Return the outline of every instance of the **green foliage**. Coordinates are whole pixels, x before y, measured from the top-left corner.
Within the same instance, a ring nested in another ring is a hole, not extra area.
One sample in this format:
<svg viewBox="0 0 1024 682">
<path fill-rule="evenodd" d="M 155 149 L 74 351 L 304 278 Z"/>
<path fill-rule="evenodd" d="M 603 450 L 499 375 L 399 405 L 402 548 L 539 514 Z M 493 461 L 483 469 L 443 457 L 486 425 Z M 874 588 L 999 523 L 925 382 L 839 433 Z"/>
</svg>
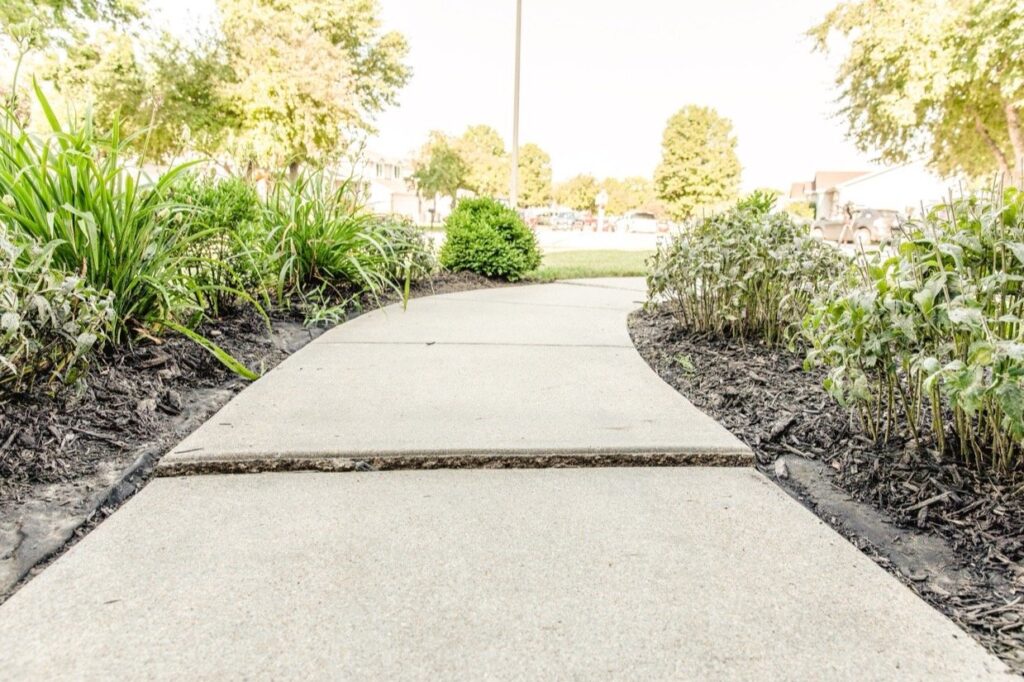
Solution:
<svg viewBox="0 0 1024 682">
<path fill-rule="evenodd" d="M 212 308 L 216 312 L 224 302 L 245 296 L 240 292 L 249 292 L 259 297 L 264 293 L 261 286 L 266 279 L 266 260 L 258 249 L 261 242 L 260 222 L 262 213 L 261 200 L 254 188 L 242 178 L 234 177 L 219 179 L 207 174 L 188 173 L 180 177 L 173 187 L 173 198 L 188 208 L 184 215 L 189 235 L 198 237 L 191 245 L 194 262 L 191 267 L 194 279 L 207 294 Z"/>
<path fill-rule="evenodd" d="M 836 77 L 851 138 L 865 151 L 877 152 L 882 162 L 901 163 L 923 155 L 942 173 L 962 172 L 974 177 L 984 177 L 998 169 L 1014 182 L 1020 181 L 1024 144 L 1021 116 L 1024 88 L 1024 6 L 1017 0 L 856 0 L 839 4 L 810 32 L 823 52 L 837 43 L 848 50 Z"/>
<path fill-rule="evenodd" d="M 622 215 L 630 211 L 637 210 L 644 211 L 659 215 L 664 213 L 664 208 L 658 200 L 652 179 L 641 177 L 628 177 L 623 179 L 608 178 L 601 182 L 601 188 L 605 190 L 608 195 L 608 201 L 606 207 L 607 212 L 612 215 Z"/>
<path fill-rule="evenodd" d="M 584 174 L 575 176 L 557 185 L 554 189 L 554 199 L 559 204 L 580 211 L 593 211 L 595 207 L 595 199 L 600 190 L 597 180 L 593 176 Z"/>
<path fill-rule="evenodd" d="M 141 15 L 140 1 L 134 0 L 5 0 L 0 5 L 0 34 L 15 44 L 20 55 L 30 50 L 45 47 L 51 43 L 66 44 L 82 35 L 82 26 L 90 22 L 98 22 L 110 24 L 130 22 Z"/>
<path fill-rule="evenodd" d="M 518 162 L 519 175 L 518 204 L 525 207 L 534 207 L 547 205 L 551 201 L 552 195 L 552 176 L 550 156 L 536 144 L 530 143 L 520 146 Z"/>
<path fill-rule="evenodd" d="M 426 231 L 417 226 L 407 217 L 399 215 L 380 215 L 373 217 L 374 230 L 380 234 L 382 239 L 391 246 L 394 253 L 393 257 L 387 261 L 388 269 L 387 276 L 391 281 L 404 284 L 415 282 L 434 273 L 438 266 L 432 239 L 428 235 Z"/>
<path fill-rule="evenodd" d="M 1007 470 L 1021 463 L 1024 444 L 1024 232 L 1024 193 L 1011 189 L 1001 196 L 965 198 L 932 211 L 921 222 L 910 225 L 897 253 L 862 257 L 858 278 L 820 302 L 804 324 L 813 347 L 807 363 L 830 367 L 826 388 L 843 404 L 855 408 L 869 433 L 880 440 L 889 436 L 899 417 L 905 418 L 914 436 L 921 440 L 929 432 L 941 449 L 949 449 L 976 466 Z"/>
<path fill-rule="evenodd" d="M 421 151 L 420 157 L 415 163 L 413 178 L 421 195 L 432 198 L 439 194 L 448 196 L 455 200 L 458 190 L 464 187 L 468 170 L 464 161 L 443 133 L 435 131 L 430 134 L 430 138 Z"/>
<path fill-rule="evenodd" d="M 13 229 L 40 243 L 58 242 L 52 253 L 52 264 L 70 273 L 79 273 L 94 290 L 112 292 L 115 313 L 112 334 L 115 341 L 125 340 L 135 328 L 157 326 L 168 320 L 180 319 L 200 309 L 202 294 L 189 270 L 194 261 L 190 246 L 204 235 L 189 233 L 184 220 L 187 207 L 171 199 L 171 186 L 186 168 L 174 167 L 155 182 L 148 182 L 140 173 L 128 171 L 122 157 L 129 140 L 122 137 L 115 118 L 109 137 L 98 136 L 89 118 L 64 129 L 37 87 L 37 95 L 50 123 L 52 133 L 44 141 L 31 137 L 8 112 L 0 125 L 0 196 L 8 197 L 0 207 L 0 220 L 9 221 Z"/>
<path fill-rule="evenodd" d="M 462 135 L 451 142 L 451 147 L 462 161 L 465 168 L 465 173 L 461 187 L 469 190 L 481 196 L 507 196 L 510 180 L 510 164 L 503 140 L 497 131 L 486 125 L 475 125 L 469 127 Z"/>
<path fill-rule="evenodd" d="M 372 117 L 396 101 L 397 94 L 411 74 L 404 62 L 409 49 L 400 33 L 381 33 L 377 0 L 309 0 L 298 4 L 271 0 L 218 0 L 225 53 L 232 74 L 222 89 L 237 115 L 228 144 L 236 157 L 262 167 L 275 168 L 308 161 L 319 162 L 330 160 L 346 142 L 345 131 L 373 131 Z"/>
<path fill-rule="evenodd" d="M 102 131 L 110 131 L 116 118 L 123 134 L 128 135 L 145 127 L 149 118 L 148 86 L 145 73 L 135 54 L 135 45 L 132 37 L 107 30 L 89 40 L 75 43 L 67 48 L 63 59 L 45 74 L 68 103 L 89 103 L 79 115 L 90 115 L 92 125 Z"/>
<path fill-rule="evenodd" d="M 470 271 L 489 277 L 499 277 L 513 282 L 540 265 L 540 254 L 535 236 L 514 211 L 491 198 L 462 200 L 446 221 L 447 237 L 440 254 L 440 264 L 452 271 Z"/>
<path fill-rule="evenodd" d="M 304 171 L 294 180 L 278 179 L 267 198 L 262 216 L 264 240 L 261 250 L 268 263 L 268 270 L 277 278 L 273 285 L 278 303 L 286 306 L 293 296 L 317 303 L 349 297 L 365 292 L 378 295 L 388 289 L 399 291 L 397 274 L 405 271 L 410 255 L 416 248 L 411 231 L 397 228 L 393 223 L 377 220 L 365 213 L 355 181 L 338 181 L 329 173 L 320 170 Z M 397 243 L 398 239 L 407 239 L 411 243 Z"/>
<path fill-rule="evenodd" d="M 112 310 L 110 296 L 102 296 L 87 286 L 79 277 L 52 268 L 53 251 L 59 246 L 55 241 L 42 248 L 22 238 L 17 246 L 0 220 L 0 389 L 17 391 L 31 387 L 40 376 L 48 382 L 70 383 L 77 379 L 87 367 L 91 351 L 104 340 L 109 330 Z"/>
<path fill-rule="evenodd" d="M 770 213 L 771 204 L 760 195 L 754 199 L 742 202 L 731 210 L 696 222 L 661 246 L 649 263 L 648 287 L 651 300 L 664 300 L 683 326 L 696 332 L 720 334 L 740 338 L 763 338 L 770 343 L 781 343 L 794 336 L 812 300 L 845 271 L 846 263 L 834 248 L 810 237 L 807 228 L 796 225 L 785 213 Z"/>
<path fill-rule="evenodd" d="M 655 184 L 659 196 L 665 203 L 670 213 L 677 219 L 687 219 L 702 211 L 713 210 L 732 202 L 737 196 L 741 170 L 736 151 L 736 140 L 732 132 L 732 123 L 713 109 L 691 105 L 684 108 L 669 119 L 663 136 L 662 149 L 662 160 L 655 172 Z"/>
</svg>

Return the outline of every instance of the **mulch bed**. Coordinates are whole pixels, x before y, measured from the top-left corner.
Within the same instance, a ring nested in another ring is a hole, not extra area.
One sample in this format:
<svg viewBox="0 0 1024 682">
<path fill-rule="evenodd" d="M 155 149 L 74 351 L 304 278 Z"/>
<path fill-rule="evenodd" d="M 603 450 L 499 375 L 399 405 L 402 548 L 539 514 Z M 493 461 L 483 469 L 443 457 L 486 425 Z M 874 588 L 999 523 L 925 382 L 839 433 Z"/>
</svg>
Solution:
<svg viewBox="0 0 1024 682">
<path fill-rule="evenodd" d="M 979 474 L 928 449 L 919 449 L 911 442 L 877 446 L 863 436 L 849 412 L 834 402 L 822 388 L 823 371 L 804 372 L 801 354 L 759 344 L 693 335 L 679 328 L 672 316 L 663 310 L 638 311 L 630 319 L 630 332 L 639 352 L 663 379 L 716 419 L 753 449 L 760 468 L 786 488 L 801 488 L 782 463 L 795 457 L 825 464 L 814 469 L 855 501 L 873 506 L 898 527 L 941 538 L 951 549 L 958 565 L 945 569 L 971 578 L 946 581 L 957 585 L 956 591 L 928 587 L 930 579 L 950 576 L 905 576 L 884 559 L 888 547 L 875 547 L 868 553 L 1018 671 L 1024 674 L 1024 474 L 998 480 Z M 842 518 L 823 515 L 824 520 L 849 537 L 856 534 Z M 811 508 L 815 508 L 813 498 L 798 494 Z"/>
<path fill-rule="evenodd" d="M 25 394 L 0 398 L 0 602 L 29 570 L 87 532 L 145 484 L 158 458 L 248 384 L 193 342 L 174 334 L 158 342 L 145 339 L 97 357 L 82 388 L 56 391 L 40 387 Z M 267 371 L 324 331 L 305 328 L 296 314 L 284 312 L 272 314 L 272 331 L 251 307 L 223 311 L 222 316 L 198 330 L 254 370 Z M 469 273 L 439 273 L 414 285 L 412 297 L 507 285 Z M 384 300 L 365 298 L 354 307 L 353 315 L 396 300 L 393 295 Z"/>
</svg>

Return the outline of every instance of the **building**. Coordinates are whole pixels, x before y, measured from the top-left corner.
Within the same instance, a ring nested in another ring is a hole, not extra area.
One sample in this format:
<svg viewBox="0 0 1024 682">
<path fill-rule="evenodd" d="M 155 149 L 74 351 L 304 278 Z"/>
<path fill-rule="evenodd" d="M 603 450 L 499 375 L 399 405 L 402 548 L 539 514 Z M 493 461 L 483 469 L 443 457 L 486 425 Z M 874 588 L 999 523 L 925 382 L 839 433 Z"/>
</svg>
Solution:
<svg viewBox="0 0 1024 682">
<path fill-rule="evenodd" d="M 930 206 L 940 202 L 959 184 L 957 180 L 938 177 L 921 162 L 885 168 L 875 171 L 818 171 L 813 181 L 792 183 L 789 198 L 789 202 L 807 202 L 813 205 L 816 218 L 842 219 L 845 206 L 849 205 L 854 209 L 867 208 L 895 210 L 907 216 L 919 211 L 922 206 Z"/>
<path fill-rule="evenodd" d="M 817 171 L 812 181 L 792 183 L 789 198 L 790 203 L 810 203 L 814 208 L 815 217 L 820 218 L 838 217 L 842 204 L 838 197 L 837 187 L 844 183 L 869 174 L 869 171 Z"/>
</svg>

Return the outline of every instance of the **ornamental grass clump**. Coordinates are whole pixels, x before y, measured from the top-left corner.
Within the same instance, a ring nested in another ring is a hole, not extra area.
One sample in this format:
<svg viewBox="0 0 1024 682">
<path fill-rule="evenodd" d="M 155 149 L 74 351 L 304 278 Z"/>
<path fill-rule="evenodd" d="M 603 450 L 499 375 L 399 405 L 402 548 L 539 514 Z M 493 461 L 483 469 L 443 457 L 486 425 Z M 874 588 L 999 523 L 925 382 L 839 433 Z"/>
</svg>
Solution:
<svg viewBox="0 0 1024 682">
<path fill-rule="evenodd" d="M 423 249 L 429 248 L 417 232 L 370 214 L 365 209 L 358 184 L 353 179 L 339 180 L 324 170 L 314 169 L 302 173 L 293 179 L 279 178 L 268 195 L 262 213 L 263 237 L 262 250 L 273 280 L 271 284 L 279 304 L 286 305 L 292 297 L 317 305 L 365 294 L 378 295 L 388 291 L 401 293 L 403 281 L 421 274 L 416 264 L 424 262 Z"/>
<path fill-rule="evenodd" d="M 770 196 L 756 193 L 726 212 L 710 216 L 689 225 L 679 234 L 662 244 L 649 262 L 648 289 L 651 300 L 661 303 L 674 313 L 681 325 L 688 330 L 743 339 L 762 339 L 771 344 L 781 344 L 795 336 L 811 302 L 836 280 L 845 276 L 848 263 L 835 249 L 810 237 L 807 227 L 799 225 L 786 213 L 772 211 L 774 204 Z"/>
<path fill-rule="evenodd" d="M 1024 192 L 1014 189 L 954 201 L 931 211 L 923 219 L 906 227 L 906 236 L 895 253 L 861 257 L 857 278 L 818 303 L 804 325 L 813 345 L 807 364 L 829 367 L 826 388 L 837 400 L 855 410 L 868 433 L 879 441 L 899 434 L 901 423 L 919 443 L 929 439 L 939 449 L 953 454 L 972 465 L 1004 472 L 1021 465 L 1024 432 Z"/>
<path fill-rule="evenodd" d="M 191 247 L 205 235 L 189 233 L 184 219 L 189 207 L 171 199 L 171 187 L 185 167 L 172 168 L 153 182 L 129 168 L 124 156 L 131 138 L 122 137 L 116 121 L 108 135 L 97 132 L 88 116 L 80 124 L 62 125 L 37 86 L 36 94 L 51 131 L 46 138 L 37 138 L 24 129 L 12 112 L 3 109 L 0 117 L 0 219 L 29 240 L 50 246 L 52 266 L 77 276 L 95 290 L 112 293 L 114 313 L 111 334 L 114 341 L 123 342 L 139 330 L 180 322 L 203 310 L 204 291 L 191 272 L 196 259 Z"/>
</svg>

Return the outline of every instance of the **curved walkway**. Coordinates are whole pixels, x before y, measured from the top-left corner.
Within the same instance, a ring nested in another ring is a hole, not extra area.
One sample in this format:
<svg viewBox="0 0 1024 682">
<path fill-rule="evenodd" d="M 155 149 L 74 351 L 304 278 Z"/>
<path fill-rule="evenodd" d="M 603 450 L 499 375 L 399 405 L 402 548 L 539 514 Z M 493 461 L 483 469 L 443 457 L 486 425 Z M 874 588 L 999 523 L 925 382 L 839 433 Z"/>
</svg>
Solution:
<svg viewBox="0 0 1024 682">
<path fill-rule="evenodd" d="M 535 679 L 968 680 L 1001 678 L 1006 668 L 976 643 L 750 466 L 642 466 L 669 463 L 749 464 L 747 448 L 656 378 L 631 347 L 624 318 L 643 298 L 641 281 L 617 280 L 553 284 L 440 296 L 366 315 L 328 333 L 250 387 L 164 459 L 163 475 L 0 607 L 0 679 Z M 287 469 L 356 469 L 347 473 L 296 471 L 251 474 L 173 475 Z M 608 464 L 635 466 L 515 469 L 485 467 Z"/>
<path fill-rule="evenodd" d="M 626 328 L 626 316 L 641 304 L 645 295 L 643 279 L 631 278 L 608 282 L 588 281 L 490 289 L 416 299 L 404 312 L 396 305 L 364 315 L 323 335 L 252 385 L 162 460 L 163 473 L 238 469 L 349 468 L 360 462 L 372 467 L 421 466 L 424 460 L 443 459 L 448 467 L 532 455 L 518 465 L 547 463 L 552 455 L 564 463 L 598 457 L 602 463 L 634 462 L 748 464 L 752 457 L 747 447 L 663 382 L 635 351 Z"/>
</svg>

